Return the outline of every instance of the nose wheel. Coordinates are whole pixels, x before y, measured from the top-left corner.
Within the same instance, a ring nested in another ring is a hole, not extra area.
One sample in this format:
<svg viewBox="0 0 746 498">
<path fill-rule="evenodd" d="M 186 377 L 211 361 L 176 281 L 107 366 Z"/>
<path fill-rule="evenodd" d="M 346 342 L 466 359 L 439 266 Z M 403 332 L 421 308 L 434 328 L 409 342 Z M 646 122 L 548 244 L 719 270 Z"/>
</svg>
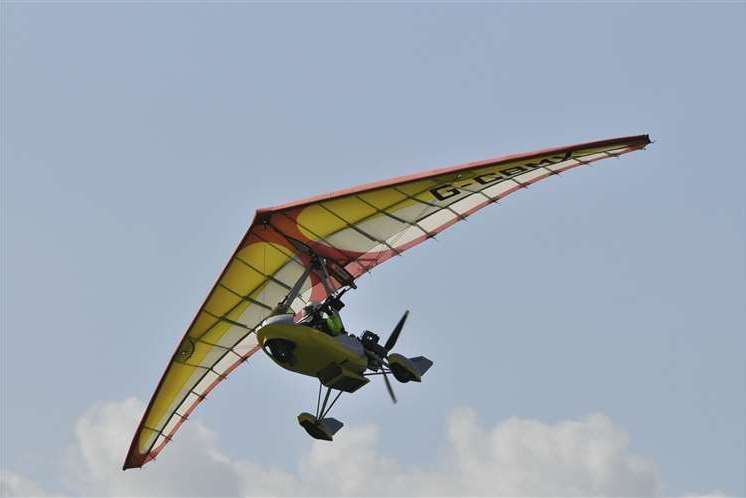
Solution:
<svg viewBox="0 0 746 498">
<path fill-rule="evenodd" d="M 317 405 L 315 415 L 305 412 L 301 413 L 298 417 L 298 422 L 313 439 L 332 441 L 335 434 L 343 427 L 343 423 L 336 419 L 327 416 L 331 409 L 344 391 L 339 390 L 333 400 L 329 404 L 329 400 L 332 388 L 327 386 L 323 402 L 321 402 L 321 394 L 323 386 L 319 381 L 319 389 L 317 399 Z"/>
</svg>

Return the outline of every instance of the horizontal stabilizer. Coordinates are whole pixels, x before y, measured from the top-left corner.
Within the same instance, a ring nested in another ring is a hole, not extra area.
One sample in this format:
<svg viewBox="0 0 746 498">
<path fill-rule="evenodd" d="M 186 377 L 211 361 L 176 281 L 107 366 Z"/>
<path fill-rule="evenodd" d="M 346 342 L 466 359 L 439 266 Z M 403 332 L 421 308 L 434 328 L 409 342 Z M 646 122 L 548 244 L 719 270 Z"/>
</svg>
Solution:
<svg viewBox="0 0 746 498">
<path fill-rule="evenodd" d="M 432 366 L 433 362 L 423 356 L 412 358 L 407 358 L 399 354 L 389 354 L 387 360 L 390 368 L 396 379 L 400 382 L 404 383 L 412 381 L 420 382 L 423 374 Z"/>
<path fill-rule="evenodd" d="M 410 358 L 411 363 L 412 363 L 420 376 L 424 375 L 430 368 L 434 364 L 431 360 L 423 356 L 418 357 Z"/>
</svg>

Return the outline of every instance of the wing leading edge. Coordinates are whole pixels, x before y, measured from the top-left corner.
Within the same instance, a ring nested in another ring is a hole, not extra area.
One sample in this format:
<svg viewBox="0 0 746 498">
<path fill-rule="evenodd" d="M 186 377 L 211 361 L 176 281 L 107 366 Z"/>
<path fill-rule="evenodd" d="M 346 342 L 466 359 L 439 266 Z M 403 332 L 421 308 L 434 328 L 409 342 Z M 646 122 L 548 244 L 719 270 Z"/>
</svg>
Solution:
<svg viewBox="0 0 746 498">
<path fill-rule="evenodd" d="M 343 276 L 356 278 L 389 259 L 429 239 L 480 209 L 538 181 L 577 167 L 644 148 L 651 142 L 647 134 L 586 143 L 485 160 L 364 185 L 257 211 L 253 221 L 174 352 L 137 429 L 124 464 L 124 469 L 142 466 L 157 456 L 196 407 L 216 385 L 259 349 L 254 330 L 286 296 L 310 264 L 309 252 L 317 253 L 339 269 L 330 278 L 333 289 L 342 286 Z M 290 306 L 298 312 L 307 302 L 324 300 L 326 294 L 318 276 L 312 272 L 303 284 L 302 293 Z"/>
</svg>

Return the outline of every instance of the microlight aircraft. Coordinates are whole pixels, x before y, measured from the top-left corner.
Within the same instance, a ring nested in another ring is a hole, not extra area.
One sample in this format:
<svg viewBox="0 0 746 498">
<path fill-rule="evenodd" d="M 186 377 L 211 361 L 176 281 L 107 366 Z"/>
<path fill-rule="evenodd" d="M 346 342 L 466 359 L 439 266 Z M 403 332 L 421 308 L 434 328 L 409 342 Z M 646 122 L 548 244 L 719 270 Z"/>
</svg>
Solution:
<svg viewBox="0 0 746 498">
<path fill-rule="evenodd" d="M 319 379 L 315 414 L 301 412 L 297 421 L 313 438 L 331 440 L 343 423 L 326 415 L 343 392 L 352 393 L 365 386 L 373 375 L 381 375 L 393 402 L 397 402 L 388 375 L 400 382 L 420 381 L 433 362 L 423 356 L 409 357 L 392 352 L 407 318 L 406 312 L 382 346 L 376 333 L 365 331 L 358 337 L 345 330 L 340 314 L 344 292 L 355 289 L 358 278 L 372 269 L 436 235 L 479 210 L 537 182 L 575 168 L 644 148 L 651 142 L 646 134 L 584 143 L 468 163 L 364 185 L 257 211 L 251 224 L 175 350 L 139 424 L 124 463 L 124 469 L 143 466 L 159 454 L 194 410 L 219 383 L 260 349 L 283 369 Z M 337 393 L 329 403 L 331 392 Z"/>
</svg>

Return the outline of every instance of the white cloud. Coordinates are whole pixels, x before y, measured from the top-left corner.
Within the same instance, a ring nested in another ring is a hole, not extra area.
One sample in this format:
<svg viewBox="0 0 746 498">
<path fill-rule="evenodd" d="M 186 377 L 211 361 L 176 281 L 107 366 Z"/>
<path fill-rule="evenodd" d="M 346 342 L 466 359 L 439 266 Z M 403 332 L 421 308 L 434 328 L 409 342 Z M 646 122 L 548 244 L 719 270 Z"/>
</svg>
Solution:
<svg viewBox="0 0 746 498">
<path fill-rule="evenodd" d="M 47 495 L 42 488 L 32 481 L 16 473 L 6 470 L 0 470 L 0 497 L 43 496 Z"/>
<path fill-rule="evenodd" d="M 430 466 L 407 466 L 384 453 L 379 446 L 378 428 L 374 426 L 345 427 L 334 444 L 314 444 L 308 454 L 301 456 L 297 472 L 290 472 L 255 461 L 230 459 L 218 449 L 216 435 L 196 420 L 180 431 L 178 440 L 156 461 L 139 470 L 121 471 L 121 462 L 144 405 L 138 400 L 128 399 L 121 402 L 98 404 L 85 413 L 76 424 L 76 444 L 67 457 L 66 485 L 77 494 L 91 496 L 280 496 L 284 495 L 325 496 L 395 495 L 400 496 L 480 496 L 651 496 L 659 493 L 659 479 L 654 463 L 629 452 L 627 435 L 605 415 L 595 414 L 581 419 L 550 424 L 524 419 L 511 419 L 491 427 L 484 427 L 472 409 L 456 409 L 448 419 L 448 439 L 442 460 Z M 7 496 L 39 494 L 43 491 L 17 476 L 7 479 L 3 473 L 3 491 L 9 481 Z"/>
<path fill-rule="evenodd" d="M 455 460 L 456 472 L 468 494 L 524 495 L 543 496 L 548 495 L 595 496 L 603 495 L 650 496 L 658 491 L 658 477 L 653 463 L 628 452 L 628 436 L 605 415 L 595 414 L 578 421 L 564 421 L 551 426 L 534 420 L 510 419 L 491 429 L 482 428 L 478 422 L 476 413 L 471 410 L 461 410 L 451 417 L 449 425 L 449 439 Z"/>
<path fill-rule="evenodd" d="M 167 449 L 168 454 L 143 468 L 122 472 L 121 465 L 133 432 L 144 409 L 144 404 L 138 400 L 131 398 L 121 402 L 98 404 L 86 412 L 77 422 L 75 428 L 77 443 L 68 456 L 66 477 L 68 487 L 82 495 L 107 496 L 235 496 L 240 493 L 240 476 L 237 469 L 237 462 L 232 462 L 220 453 L 217 447 L 215 434 L 198 422 L 191 423 L 179 433 L 179 444 L 185 451 L 174 451 L 174 446 Z"/>
</svg>

